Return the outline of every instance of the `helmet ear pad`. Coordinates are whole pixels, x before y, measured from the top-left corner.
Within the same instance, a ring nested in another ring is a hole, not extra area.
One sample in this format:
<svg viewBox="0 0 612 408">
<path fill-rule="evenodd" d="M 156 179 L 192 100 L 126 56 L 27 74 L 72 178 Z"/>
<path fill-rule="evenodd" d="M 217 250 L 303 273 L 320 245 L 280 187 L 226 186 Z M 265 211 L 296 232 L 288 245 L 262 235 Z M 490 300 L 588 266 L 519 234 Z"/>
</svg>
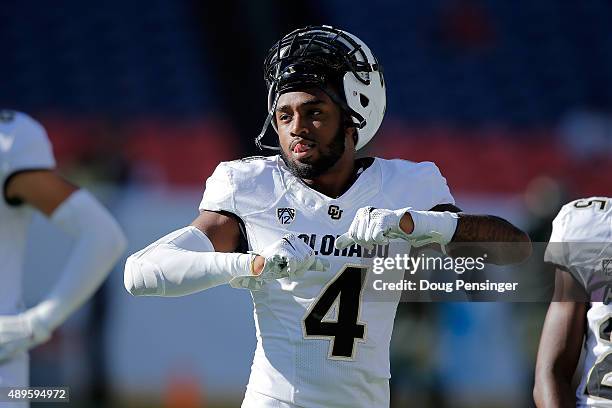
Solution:
<svg viewBox="0 0 612 408">
<path fill-rule="evenodd" d="M 386 106 L 386 95 L 383 77 L 381 71 L 369 72 L 370 84 L 365 84 L 360 81 L 350 72 L 345 73 L 343 78 L 344 92 L 346 103 L 351 112 L 355 112 L 364 118 L 364 126 L 358 128 L 359 137 L 355 147 L 357 151 L 370 141 L 382 123 Z M 369 85 L 374 83 L 382 84 L 378 86 Z"/>
</svg>

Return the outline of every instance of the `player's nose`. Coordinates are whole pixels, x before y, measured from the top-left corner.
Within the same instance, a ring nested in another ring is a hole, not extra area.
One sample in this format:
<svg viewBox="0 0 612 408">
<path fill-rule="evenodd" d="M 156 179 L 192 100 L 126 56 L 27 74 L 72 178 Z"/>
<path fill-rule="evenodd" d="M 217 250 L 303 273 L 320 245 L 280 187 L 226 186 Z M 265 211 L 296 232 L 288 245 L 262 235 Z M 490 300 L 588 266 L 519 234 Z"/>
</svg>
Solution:
<svg viewBox="0 0 612 408">
<path fill-rule="evenodd" d="M 290 131 L 293 136 L 302 136 L 310 134 L 310 129 L 307 121 L 305 116 L 299 114 L 295 114 L 294 119 L 291 124 L 291 128 Z"/>
</svg>

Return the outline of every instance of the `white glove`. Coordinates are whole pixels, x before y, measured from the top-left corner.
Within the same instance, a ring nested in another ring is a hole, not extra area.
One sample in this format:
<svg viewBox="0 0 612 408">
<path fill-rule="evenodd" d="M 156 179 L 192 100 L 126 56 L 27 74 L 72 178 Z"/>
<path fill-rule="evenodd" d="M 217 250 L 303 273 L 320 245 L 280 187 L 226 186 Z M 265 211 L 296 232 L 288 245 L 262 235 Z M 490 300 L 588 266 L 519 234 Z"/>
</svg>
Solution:
<svg viewBox="0 0 612 408">
<path fill-rule="evenodd" d="M 29 309 L 27 312 L 14 315 L 6 315 L 0 316 L 0 363 L 11 358 L 15 355 L 21 352 L 26 351 L 48 340 L 51 334 L 44 324 L 37 318 L 34 309 Z"/>
<path fill-rule="evenodd" d="M 320 271 L 326 271 L 329 267 L 329 261 L 314 255 L 314 250 L 295 235 L 290 234 L 277 241 L 267 247 L 258 254 L 253 254 L 261 256 L 265 259 L 264 266 L 260 274 L 256 276 L 242 276 L 234 278 L 230 281 L 230 285 L 235 288 L 244 288 L 254 290 L 259 290 L 267 281 L 284 278 L 289 278 L 294 279 L 303 276 L 307 270 Z"/>
<path fill-rule="evenodd" d="M 414 211 L 409 208 L 396 210 L 378 209 L 371 207 L 363 207 L 358 210 L 348 231 L 337 238 L 335 242 L 335 247 L 341 250 L 355 243 L 372 250 L 374 244 L 387 244 L 390 239 L 400 238 L 409 242 L 414 248 L 433 243 L 439 243 L 443 248 L 451 239 L 455 231 L 457 223 L 457 215 L 449 212 L 419 211 Z M 406 234 L 400 227 L 400 220 L 406 212 L 410 212 L 415 227 L 411 234 Z"/>
<path fill-rule="evenodd" d="M 407 235 L 400 228 L 399 224 L 402 217 L 408 209 L 402 209 L 393 211 L 385 209 L 376 209 L 373 207 L 363 207 L 358 210 L 348 231 L 337 238 L 335 242 L 335 247 L 341 250 L 355 243 L 365 248 L 372 249 L 375 244 L 387 244 L 391 238 L 403 238 Z"/>
</svg>

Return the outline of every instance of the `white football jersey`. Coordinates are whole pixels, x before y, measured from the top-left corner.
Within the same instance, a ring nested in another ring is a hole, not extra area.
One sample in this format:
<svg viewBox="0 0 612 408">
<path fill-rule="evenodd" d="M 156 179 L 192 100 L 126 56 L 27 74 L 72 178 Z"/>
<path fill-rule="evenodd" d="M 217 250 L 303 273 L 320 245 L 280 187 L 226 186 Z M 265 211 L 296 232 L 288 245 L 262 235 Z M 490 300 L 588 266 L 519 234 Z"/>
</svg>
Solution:
<svg viewBox="0 0 612 408">
<path fill-rule="evenodd" d="M 341 251 L 334 249 L 335 238 L 347 231 L 358 209 L 365 206 L 389 209 L 411 207 L 417 210 L 428 210 L 439 204 L 455 204 L 445 181 L 435 164 L 429 162 L 417 163 L 401 160 L 374 159 L 348 190 L 339 198 L 330 198 L 312 189 L 290 172 L 279 156 L 249 158 L 220 164 L 208 181 L 199 210 L 226 211 L 237 215 L 244 223 L 249 249 L 258 252 L 288 233 L 294 233 L 310 245 L 317 255 L 326 258 L 332 266 L 325 272 L 309 271 L 298 280 L 282 279 L 266 283 L 261 290 L 252 292 L 257 343 L 248 389 L 301 407 L 389 407 L 389 347 L 396 310 L 401 292 L 379 296 L 372 289 L 372 281 L 381 275 L 372 275 L 371 258 L 407 253 L 409 246 L 405 240 L 367 250 L 355 245 Z"/>
<path fill-rule="evenodd" d="M 56 167 L 51 146 L 44 128 L 37 122 L 25 114 L 11 111 L 0 111 L 0 186 L 2 186 L 2 197 L 0 204 L 0 314 L 16 313 L 22 306 L 22 271 L 27 231 L 33 212 L 32 207 L 7 202 L 5 194 L 5 188 L 10 177 L 22 171 L 38 169 L 50 169 Z"/>
<path fill-rule="evenodd" d="M 612 340 L 610 336 L 612 332 L 612 306 L 606 299 L 612 300 L 610 289 L 612 288 L 612 199 L 603 197 L 593 197 L 574 201 L 564 205 L 553 222 L 553 231 L 545 255 L 545 261 L 562 266 L 570 272 L 591 297 L 590 307 L 587 313 L 588 329 L 584 346 L 586 355 L 581 381 L 576 393 L 578 407 L 612 407 Z"/>
</svg>

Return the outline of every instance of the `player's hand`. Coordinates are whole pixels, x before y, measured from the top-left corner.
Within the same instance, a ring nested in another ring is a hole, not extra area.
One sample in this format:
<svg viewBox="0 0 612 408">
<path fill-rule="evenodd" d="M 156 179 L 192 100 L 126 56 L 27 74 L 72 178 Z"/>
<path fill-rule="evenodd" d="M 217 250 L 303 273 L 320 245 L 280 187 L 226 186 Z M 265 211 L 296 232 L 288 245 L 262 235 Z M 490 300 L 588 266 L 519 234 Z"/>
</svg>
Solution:
<svg viewBox="0 0 612 408">
<path fill-rule="evenodd" d="M 265 248 L 259 255 L 264 261 L 264 265 L 260 272 L 253 273 L 264 280 L 278 279 L 287 277 L 292 278 L 300 277 L 308 270 L 322 271 L 326 270 L 329 265 L 327 261 L 314 255 L 314 250 L 298 237 L 292 234 L 288 234 L 278 241 Z"/>
<path fill-rule="evenodd" d="M 374 244 L 387 244 L 389 240 L 399 238 L 407 241 L 414 247 L 419 247 L 433 243 L 440 244 L 443 252 L 445 252 L 445 246 L 451 240 L 457 224 L 457 215 L 449 212 L 421 211 L 413 211 L 410 207 L 398 210 L 376 209 L 370 206 L 359 209 L 348 231 L 337 238 L 335 242 L 336 248 L 343 249 L 355 243 L 372 250 Z"/>
<path fill-rule="evenodd" d="M 263 267 L 259 273 L 254 272 L 254 276 L 243 276 L 235 278 L 230 281 L 231 286 L 237 288 L 247 288 L 253 290 L 257 290 L 261 288 L 266 281 L 284 278 L 289 278 L 293 279 L 301 277 L 307 270 L 320 271 L 325 271 L 329 266 L 329 262 L 324 259 L 314 255 L 314 250 L 300 239 L 293 234 L 289 234 L 265 248 L 258 255 L 264 259 L 264 263 Z"/>
<path fill-rule="evenodd" d="M 407 235 L 400 227 L 400 223 L 404 214 L 407 212 L 407 209 L 393 210 L 381 209 L 377 209 L 373 207 L 363 207 L 358 210 L 348 231 L 337 238 L 335 242 L 335 247 L 341 250 L 355 243 L 372 250 L 375 244 L 387 244 L 389 239 L 398 238 L 403 238 Z"/>
<path fill-rule="evenodd" d="M 50 332 L 37 320 L 33 312 L 30 310 L 23 313 L 12 315 L 4 315 L 0 316 L 0 362 L 7 360 L 19 353 L 30 349 L 48 340 L 50 336 Z"/>
</svg>

